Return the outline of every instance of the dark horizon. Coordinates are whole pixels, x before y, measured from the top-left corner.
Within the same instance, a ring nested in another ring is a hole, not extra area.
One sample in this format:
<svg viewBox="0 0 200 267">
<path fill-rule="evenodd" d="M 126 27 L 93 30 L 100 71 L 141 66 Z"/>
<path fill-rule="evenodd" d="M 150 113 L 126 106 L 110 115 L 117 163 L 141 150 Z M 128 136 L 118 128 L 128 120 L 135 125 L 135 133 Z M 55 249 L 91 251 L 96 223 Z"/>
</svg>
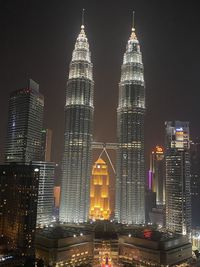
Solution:
<svg viewBox="0 0 200 267">
<path fill-rule="evenodd" d="M 24 87 L 27 83 L 27 79 L 31 78 L 40 84 L 40 91 L 45 97 L 44 127 L 53 129 L 53 141 L 52 160 L 57 163 L 61 162 L 64 132 L 64 113 L 65 91 L 72 51 L 81 25 L 81 16 L 82 8 L 86 8 L 85 17 L 85 30 L 89 41 L 94 69 L 95 92 L 94 97 L 95 110 L 94 125 L 94 141 L 111 142 L 116 142 L 116 112 L 118 97 L 118 85 L 120 78 L 120 70 L 126 45 L 131 32 L 132 22 L 132 11 L 135 10 L 135 26 L 143 57 L 145 84 L 146 82 L 146 111 L 145 138 L 147 166 L 149 160 L 148 156 L 153 147 L 158 144 L 164 145 L 164 121 L 169 120 L 181 120 L 190 122 L 191 138 L 200 137 L 200 125 L 197 120 L 200 113 L 200 105 L 198 105 L 200 77 L 198 73 L 200 52 L 200 38 L 198 34 L 198 27 L 200 20 L 197 7 L 192 3 L 184 3 L 178 0 L 175 4 L 172 0 L 161 3 L 157 0 L 149 1 L 121 1 L 117 3 L 113 1 L 72 1 L 30 1 L 20 0 L 16 2 L 12 1 L 0 1 L 1 7 L 0 11 L 1 37 L 0 49 L 1 53 L 0 89 L 1 119 L 0 144 L 1 162 L 3 158 L 3 151 L 6 133 L 8 109 L 8 99 L 11 92 Z"/>
</svg>

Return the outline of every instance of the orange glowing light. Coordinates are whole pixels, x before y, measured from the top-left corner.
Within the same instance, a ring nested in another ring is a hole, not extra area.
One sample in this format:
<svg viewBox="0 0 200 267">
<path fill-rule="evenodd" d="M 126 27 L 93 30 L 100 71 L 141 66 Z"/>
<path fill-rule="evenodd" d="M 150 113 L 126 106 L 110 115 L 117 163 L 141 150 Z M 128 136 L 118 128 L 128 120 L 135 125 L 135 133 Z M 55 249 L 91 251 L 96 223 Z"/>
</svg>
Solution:
<svg viewBox="0 0 200 267">
<path fill-rule="evenodd" d="M 110 213 L 111 213 L 110 209 L 109 196 L 109 182 L 108 167 L 104 161 L 100 158 L 95 162 L 95 163 L 93 167 L 91 180 L 90 193 L 90 218 L 93 220 L 99 220 L 97 219 L 104 220 L 108 220 L 110 217 Z"/>
<path fill-rule="evenodd" d="M 156 146 L 156 153 L 163 153 L 163 148 L 159 146 Z"/>
<path fill-rule="evenodd" d="M 54 203 L 56 208 L 59 208 L 60 202 L 60 186 L 54 186 Z"/>
<path fill-rule="evenodd" d="M 177 131 L 176 134 L 177 135 L 183 135 L 185 133 L 181 131 Z"/>
<path fill-rule="evenodd" d="M 163 154 L 164 152 L 163 148 L 162 147 L 157 145 L 153 151 L 152 152 L 153 155 L 154 153 L 157 154 Z"/>
</svg>

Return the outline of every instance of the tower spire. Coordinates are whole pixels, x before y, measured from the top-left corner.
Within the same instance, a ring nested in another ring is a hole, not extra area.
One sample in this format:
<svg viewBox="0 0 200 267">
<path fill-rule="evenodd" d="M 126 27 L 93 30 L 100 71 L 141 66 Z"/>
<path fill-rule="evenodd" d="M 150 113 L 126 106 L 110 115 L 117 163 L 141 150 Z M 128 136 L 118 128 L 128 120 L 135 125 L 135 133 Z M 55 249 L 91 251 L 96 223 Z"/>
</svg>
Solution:
<svg viewBox="0 0 200 267">
<path fill-rule="evenodd" d="M 133 11 L 132 22 L 132 32 L 136 31 L 135 30 L 134 19 L 135 11 Z"/>
<path fill-rule="evenodd" d="M 135 11 L 133 11 L 132 18 L 132 28 L 131 33 L 130 40 L 137 40 L 137 38 L 135 32 Z"/>
<path fill-rule="evenodd" d="M 82 22 L 81 29 L 84 29 L 84 17 L 85 9 L 83 7 L 82 12 Z"/>
</svg>

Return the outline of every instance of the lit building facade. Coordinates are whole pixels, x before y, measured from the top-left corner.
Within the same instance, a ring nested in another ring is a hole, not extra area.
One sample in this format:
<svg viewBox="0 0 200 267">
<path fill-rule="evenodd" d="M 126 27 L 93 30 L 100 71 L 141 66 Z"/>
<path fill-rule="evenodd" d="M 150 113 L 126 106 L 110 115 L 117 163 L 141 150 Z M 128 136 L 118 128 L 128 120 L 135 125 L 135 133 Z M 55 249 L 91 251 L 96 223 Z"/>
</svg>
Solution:
<svg viewBox="0 0 200 267">
<path fill-rule="evenodd" d="M 92 135 L 93 113 L 93 91 L 94 85 L 91 58 L 88 41 L 84 30 L 84 26 L 82 24 L 80 33 L 76 41 L 70 65 L 69 76 L 66 89 L 65 120 L 64 148 L 64 152 L 62 164 L 62 181 L 61 192 L 60 215 L 60 221 L 80 223 L 88 220 L 89 216 L 90 190 L 91 164 L 91 151 Z"/>
<path fill-rule="evenodd" d="M 53 213 L 54 201 L 54 182 L 55 164 L 52 162 L 37 161 L 33 161 L 33 165 L 38 167 L 40 171 L 39 180 L 38 192 L 37 211 L 37 227 L 41 227 L 49 225 L 52 221 L 53 217 L 52 218 Z"/>
<path fill-rule="evenodd" d="M 28 163 L 33 160 L 40 160 L 41 156 L 41 134 L 43 119 L 44 100 L 43 96 L 39 93 L 39 86 L 37 83 L 30 79 L 27 88 L 22 89 L 15 91 L 10 95 L 9 102 L 9 110 L 8 123 L 6 144 L 5 153 L 5 161 L 9 163 L 10 162 L 21 162 Z"/>
<path fill-rule="evenodd" d="M 150 167 L 149 184 L 152 189 L 152 191 L 156 193 L 156 204 L 159 205 L 164 205 L 165 203 L 165 167 L 164 152 L 162 147 L 158 146 L 156 146 L 154 150 L 152 152 L 150 156 Z M 152 177 L 152 181 L 151 179 Z"/>
<path fill-rule="evenodd" d="M 196 229 L 192 229 L 192 241 L 193 251 L 197 249 L 198 250 L 200 250 L 200 229 L 198 228 Z"/>
<path fill-rule="evenodd" d="M 42 134 L 41 139 L 42 155 L 41 160 L 45 161 L 46 162 L 52 161 L 51 160 L 51 155 L 52 139 L 52 130 L 50 129 L 43 129 L 41 133 Z"/>
<path fill-rule="evenodd" d="M 166 129 L 166 227 L 169 231 L 179 233 L 191 237 L 191 206 L 190 183 L 190 165 L 189 142 L 189 123 L 187 122 L 178 121 L 172 122 L 170 121 L 165 123 Z"/>
<path fill-rule="evenodd" d="M 132 224 L 141 224 L 145 222 L 145 177 L 144 154 L 144 126 L 145 104 L 145 86 L 144 82 L 142 57 L 139 42 L 136 36 L 134 27 L 133 29 L 126 48 L 123 60 L 123 64 L 121 70 L 121 78 L 119 86 L 119 99 L 117 113 L 117 134 L 119 146 L 117 152 L 117 167 L 116 190 L 116 201 L 115 216 L 117 221 L 121 223 Z"/>
<path fill-rule="evenodd" d="M 9 250 L 14 250 L 17 255 L 24 256 L 34 256 L 34 246 L 37 210 L 38 185 L 39 179 L 39 169 L 32 165 L 14 164 L 10 164 L 8 165 L 0 165 L 0 233 L 1 237 L 4 236 L 6 241 L 8 251 Z"/>
<path fill-rule="evenodd" d="M 60 188 L 61 190 L 60 186 L 54 186 L 54 206 L 59 209 L 60 203 Z"/>
<path fill-rule="evenodd" d="M 53 220 L 55 221 L 59 221 L 59 217 L 60 201 L 60 195 L 61 187 L 59 186 L 54 186 L 54 201 L 53 216 Z"/>
<path fill-rule="evenodd" d="M 93 241 L 93 233 L 84 229 L 84 228 L 78 229 L 80 228 L 66 227 L 58 226 L 54 228 L 48 228 L 44 229 L 36 234 L 36 239 L 35 243 L 36 249 L 36 258 L 43 259 L 45 266 L 59 267 L 68 266 L 92 266 L 93 260 L 93 252 L 94 248 Z"/>
<path fill-rule="evenodd" d="M 108 167 L 106 163 L 100 157 L 95 163 L 93 167 L 91 180 L 90 187 L 90 218 L 93 220 L 99 220 L 97 219 L 104 220 L 108 220 L 110 217 L 110 213 L 111 213 L 110 209 L 109 196 L 109 180 Z"/>
<path fill-rule="evenodd" d="M 200 225 L 199 211 L 200 203 L 200 142 L 199 138 L 197 138 L 190 143 L 190 150 L 191 170 L 191 193 L 192 213 L 192 222 L 193 228 L 195 225 L 195 227 Z"/>
<path fill-rule="evenodd" d="M 190 260 L 192 256 L 192 246 L 187 237 L 185 236 L 173 234 L 169 234 L 165 232 L 161 232 L 153 230 L 147 228 L 140 231 L 138 228 L 138 231 L 129 229 L 123 232 L 119 235 L 119 263 L 120 263 L 126 266 L 140 266 L 147 267 L 152 266 L 156 267 L 183 266 L 191 266 L 186 263 Z"/>
</svg>

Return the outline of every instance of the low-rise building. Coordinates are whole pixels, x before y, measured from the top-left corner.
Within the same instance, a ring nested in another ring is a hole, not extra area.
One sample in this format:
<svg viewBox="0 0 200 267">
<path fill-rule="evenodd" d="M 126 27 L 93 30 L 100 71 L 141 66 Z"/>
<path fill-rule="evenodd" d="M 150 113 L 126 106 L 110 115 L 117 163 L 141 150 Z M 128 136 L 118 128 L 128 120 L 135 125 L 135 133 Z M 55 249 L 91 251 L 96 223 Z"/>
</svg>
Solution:
<svg viewBox="0 0 200 267">
<path fill-rule="evenodd" d="M 119 236 L 119 262 L 124 264 L 129 263 L 137 263 L 143 266 L 157 266 L 155 267 L 173 266 L 181 263 L 186 262 L 192 257 L 192 249 L 187 237 L 182 235 L 166 233 L 152 230 L 153 229 L 145 229 L 141 230 L 127 230 Z"/>
<path fill-rule="evenodd" d="M 60 226 L 62 225 L 54 227 L 49 227 L 38 231 L 36 235 L 36 240 L 35 244 L 36 250 L 36 258 L 43 259 L 44 263 L 48 266 L 56 267 L 65 266 L 80 266 L 85 263 L 88 267 L 92 263 L 93 257 L 93 234 L 87 230 L 81 227 Z"/>
</svg>

